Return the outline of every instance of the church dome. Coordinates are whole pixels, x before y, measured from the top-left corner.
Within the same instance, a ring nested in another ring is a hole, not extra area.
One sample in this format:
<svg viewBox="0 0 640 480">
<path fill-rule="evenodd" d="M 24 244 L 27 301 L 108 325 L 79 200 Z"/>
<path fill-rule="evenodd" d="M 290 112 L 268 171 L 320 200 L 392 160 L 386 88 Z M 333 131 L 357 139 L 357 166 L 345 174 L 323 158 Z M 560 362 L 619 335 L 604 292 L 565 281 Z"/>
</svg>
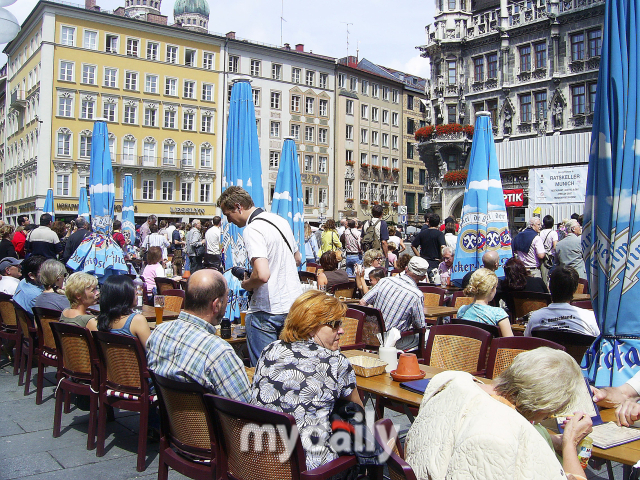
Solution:
<svg viewBox="0 0 640 480">
<path fill-rule="evenodd" d="M 207 0 L 176 0 L 174 7 L 174 16 L 178 16 L 184 14 L 200 14 L 204 16 L 209 17 L 210 13 L 209 5 Z"/>
</svg>

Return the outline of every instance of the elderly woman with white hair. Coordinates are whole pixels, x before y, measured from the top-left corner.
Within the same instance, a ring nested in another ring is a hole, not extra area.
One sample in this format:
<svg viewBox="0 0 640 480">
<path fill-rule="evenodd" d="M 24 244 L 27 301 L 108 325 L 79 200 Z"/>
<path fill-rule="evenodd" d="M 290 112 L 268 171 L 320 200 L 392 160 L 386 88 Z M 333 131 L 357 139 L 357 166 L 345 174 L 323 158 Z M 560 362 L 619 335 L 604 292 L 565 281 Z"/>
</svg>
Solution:
<svg viewBox="0 0 640 480">
<path fill-rule="evenodd" d="M 591 430 L 591 419 L 582 412 L 575 412 L 565 425 L 563 435 L 550 436 L 544 428 L 535 425 L 553 415 L 563 412 L 580 389 L 585 387 L 579 366 L 566 352 L 542 347 L 519 354 L 510 367 L 504 371 L 489 385 L 482 384 L 467 373 L 450 371 L 438 374 L 430 382 L 424 394 L 419 413 L 406 438 L 406 460 L 411 465 L 419 479 L 497 478 L 550 480 L 571 478 L 584 479 L 584 473 L 577 456 L 577 446 Z M 561 466 L 555 452 L 562 454 Z"/>
</svg>

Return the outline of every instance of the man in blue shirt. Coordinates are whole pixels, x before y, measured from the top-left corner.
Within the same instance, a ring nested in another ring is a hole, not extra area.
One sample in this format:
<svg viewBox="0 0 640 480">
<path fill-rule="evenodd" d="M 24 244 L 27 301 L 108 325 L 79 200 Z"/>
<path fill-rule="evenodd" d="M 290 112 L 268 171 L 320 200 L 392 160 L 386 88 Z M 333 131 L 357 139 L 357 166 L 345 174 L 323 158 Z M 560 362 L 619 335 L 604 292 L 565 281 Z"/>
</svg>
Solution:
<svg viewBox="0 0 640 480">
<path fill-rule="evenodd" d="M 13 299 L 17 303 L 33 318 L 33 308 L 37 297 L 41 294 L 44 289 L 37 281 L 39 271 L 41 266 L 47 259 L 41 255 L 31 255 L 22 262 L 22 270 L 23 278 L 17 286 Z"/>
</svg>

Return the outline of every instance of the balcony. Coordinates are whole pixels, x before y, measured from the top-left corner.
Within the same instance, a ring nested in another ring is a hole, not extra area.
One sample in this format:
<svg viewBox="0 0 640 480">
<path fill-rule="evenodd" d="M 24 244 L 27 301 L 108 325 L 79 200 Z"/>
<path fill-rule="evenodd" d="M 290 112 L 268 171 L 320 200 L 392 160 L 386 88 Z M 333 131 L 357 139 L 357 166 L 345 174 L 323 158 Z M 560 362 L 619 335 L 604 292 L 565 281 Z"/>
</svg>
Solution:
<svg viewBox="0 0 640 480">
<path fill-rule="evenodd" d="M 21 90 L 17 90 L 12 92 L 10 98 L 10 106 L 14 108 L 26 108 L 26 100 L 25 91 Z"/>
<path fill-rule="evenodd" d="M 117 165 L 126 166 L 157 168 L 164 168 L 169 167 L 176 168 L 176 159 L 165 157 L 158 157 L 146 155 L 141 156 L 130 154 L 117 154 L 112 157 L 112 162 Z"/>
<path fill-rule="evenodd" d="M 193 169 L 195 168 L 195 164 L 193 159 L 181 159 L 180 162 L 181 169 Z"/>
</svg>

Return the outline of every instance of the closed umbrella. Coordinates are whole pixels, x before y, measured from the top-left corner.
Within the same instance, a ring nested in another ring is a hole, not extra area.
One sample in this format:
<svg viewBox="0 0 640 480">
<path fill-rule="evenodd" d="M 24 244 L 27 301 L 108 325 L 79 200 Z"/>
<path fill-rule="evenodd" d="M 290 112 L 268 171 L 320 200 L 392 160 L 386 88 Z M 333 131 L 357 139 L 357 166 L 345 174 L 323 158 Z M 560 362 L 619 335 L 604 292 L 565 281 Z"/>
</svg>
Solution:
<svg viewBox="0 0 640 480">
<path fill-rule="evenodd" d="M 512 256 L 511 242 L 503 193 L 489 112 L 478 112 L 475 125 L 468 174 L 462 210 L 462 218 L 451 278 L 455 284 L 460 285 L 464 276 L 470 271 L 478 269 L 482 264 L 482 257 L 486 251 L 495 251 L 499 253 L 501 266 L 496 272 L 499 278 L 504 277 L 503 263 Z"/>
<path fill-rule="evenodd" d="M 302 251 L 304 246 L 304 205 L 299 163 L 297 159 L 296 145 L 293 139 L 287 138 L 284 142 L 281 155 L 279 168 L 275 186 L 271 208 L 271 212 L 280 215 L 288 221 L 292 229 L 299 250 Z"/>
<path fill-rule="evenodd" d="M 78 216 L 84 218 L 88 221 L 90 217 L 90 213 L 88 200 L 86 187 L 81 187 L 80 192 L 79 199 L 78 212 Z"/>
<path fill-rule="evenodd" d="M 126 175 L 124 179 L 123 192 L 122 219 L 122 226 L 121 230 L 129 248 L 135 243 L 135 234 L 136 236 L 135 227 L 134 211 L 133 190 L 133 180 L 131 175 Z"/>
<path fill-rule="evenodd" d="M 43 214 L 50 214 L 52 219 L 53 222 L 55 218 L 54 211 L 53 189 L 48 189 L 43 209 Z"/>
<path fill-rule="evenodd" d="M 223 191 L 230 186 L 239 186 L 245 189 L 251 196 L 256 207 L 264 207 L 264 194 L 262 184 L 262 171 L 256 126 L 255 111 L 250 81 L 240 80 L 233 84 L 229 109 L 222 187 Z M 224 220 L 223 227 L 223 245 L 226 267 L 237 266 L 248 266 L 246 250 L 241 235 L 242 229 Z M 237 304 L 237 297 L 242 293 L 237 285 L 235 289 L 230 286 L 229 301 L 226 316 L 232 320 L 237 317 L 231 307 Z"/>
<path fill-rule="evenodd" d="M 124 261 L 122 249 L 111 239 L 115 199 L 113 175 L 109 147 L 107 126 L 105 120 L 99 120 L 94 123 L 90 167 L 90 198 L 92 229 L 92 234 L 81 243 L 66 264 L 73 270 L 94 274 L 101 281 L 109 275 L 127 273 L 127 268 Z"/>
<path fill-rule="evenodd" d="M 638 0 L 608 0 L 605 5 L 605 20 L 590 151 L 582 244 L 593 307 L 601 333 L 583 360 L 583 367 L 587 368 L 589 378 L 597 385 L 620 385 L 640 370 L 640 312 L 638 308 L 640 260 L 640 209 L 637 202 L 640 179 L 640 129 L 638 105 L 640 56 L 638 29 L 640 25 L 640 7 Z"/>
</svg>

